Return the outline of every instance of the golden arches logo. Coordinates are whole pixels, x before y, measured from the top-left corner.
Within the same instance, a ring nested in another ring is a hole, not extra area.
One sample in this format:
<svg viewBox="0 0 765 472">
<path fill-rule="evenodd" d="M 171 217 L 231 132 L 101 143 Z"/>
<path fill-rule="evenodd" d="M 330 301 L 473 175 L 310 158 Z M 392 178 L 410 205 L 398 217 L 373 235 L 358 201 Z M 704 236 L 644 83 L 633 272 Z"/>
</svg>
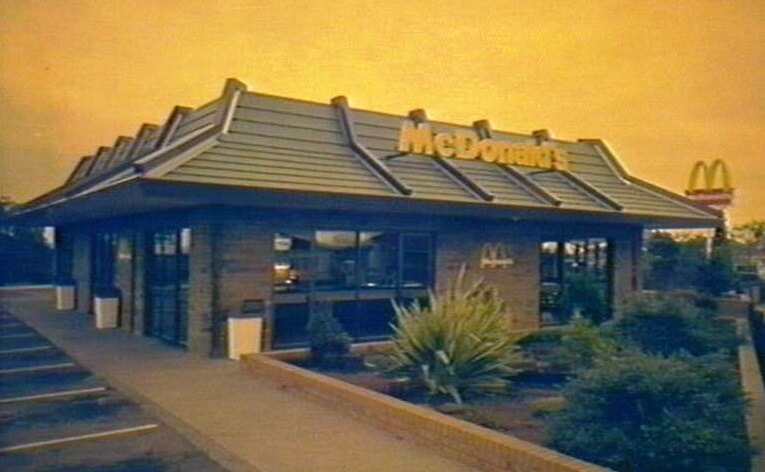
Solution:
<svg viewBox="0 0 765 472">
<path fill-rule="evenodd" d="M 697 161 L 694 165 L 692 169 L 686 194 L 690 195 L 708 193 L 732 193 L 733 189 L 730 176 L 729 170 L 725 162 L 720 159 L 715 159 L 710 166 L 705 161 Z M 716 177 L 719 172 L 721 179 L 720 185 L 716 187 Z M 702 178 L 701 187 L 698 185 L 700 176 Z"/>
<path fill-rule="evenodd" d="M 514 260 L 510 258 L 505 244 L 499 243 L 485 243 L 481 249 L 480 268 L 505 268 L 514 264 Z"/>
</svg>

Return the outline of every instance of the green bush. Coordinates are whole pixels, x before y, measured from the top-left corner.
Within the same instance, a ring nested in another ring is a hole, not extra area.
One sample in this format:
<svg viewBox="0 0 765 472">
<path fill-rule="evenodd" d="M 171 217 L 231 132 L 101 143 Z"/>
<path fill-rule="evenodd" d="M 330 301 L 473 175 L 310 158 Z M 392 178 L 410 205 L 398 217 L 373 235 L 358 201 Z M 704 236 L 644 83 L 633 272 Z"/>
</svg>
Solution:
<svg viewBox="0 0 765 472">
<path fill-rule="evenodd" d="M 694 355 L 701 355 L 721 350 L 730 352 L 734 350 L 739 343 L 734 327 L 725 321 L 702 315 L 694 306 L 679 297 L 667 296 L 641 297 L 634 298 L 624 305 L 621 318 L 614 323 L 614 334 L 619 338 L 649 353 L 667 355 L 684 351 Z"/>
<path fill-rule="evenodd" d="M 420 383 L 426 387 L 430 396 L 449 395 L 456 403 L 462 403 L 465 394 L 471 392 L 502 392 L 509 386 L 509 377 L 516 373 L 514 366 L 520 359 L 515 350 L 515 337 L 511 334 L 503 303 L 495 290 L 479 281 L 466 281 L 464 266 L 458 276 L 444 293 L 438 295 L 431 293 L 429 307 L 425 308 L 416 302 L 408 306 L 394 304 L 397 320 L 393 337 L 394 347 L 388 355 L 389 366 L 388 373 Z"/>
<path fill-rule="evenodd" d="M 573 320 L 570 327 L 562 337 L 558 354 L 560 363 L 568 368 L 569 372 L 575 372 L 593 367 L 597 359 L 616 354 L 618 347 L 614 339 L 604 333 L 604 328 L 593 325 L 589 320 L 580 317 Z"/>
<path fill-rule="evenodd" d="M 750 453 L 744 424 L 745 402 L 733 366 L 722 357 L 715 355 L 693 357 L 686 354 L 664 358 L 635 351 L 626 351 L 617 356 L 605 358 L 592 369 L 581 372 L 564 393 L 565 407 L 560 413 L 553 413 L 548 441 L 551 446 L 567 454 L 621 471 L 632 472 L 669 472 L 748 471 Z"/>
<path fill-rule="evenodd" d="M 561 321 L 569 321 L 578 310 L 581 315 L 596 324 L 598 324 L 606 320 L 610 317 L 609 309 L 606 302 L 606 295 L 604 289 L 604 285 L 597 280 L 593 275 L 587 272 L 572 272 L 566 276 L 566 280 L 560 302 Z"/>
<path fill-rule="evenodd" d="M 341 365 L 349 352 L 351 339 L 331 311 L 331 306 L 317 305 L 313 309 L 306 328 L 308 335 L 312 362 L 317 364 L 331 367 Z"/>
</svg>

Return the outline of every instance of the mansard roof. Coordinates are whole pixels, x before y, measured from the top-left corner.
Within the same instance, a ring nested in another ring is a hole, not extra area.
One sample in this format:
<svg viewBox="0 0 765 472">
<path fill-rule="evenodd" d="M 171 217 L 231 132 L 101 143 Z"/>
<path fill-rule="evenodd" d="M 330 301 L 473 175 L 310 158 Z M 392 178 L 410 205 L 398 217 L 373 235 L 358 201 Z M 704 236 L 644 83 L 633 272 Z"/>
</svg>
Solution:
<svg viewBox="0 0 765 472">
<path fill-rule="evenodd" d="M 198 108 L 175 107 L 163 125 L 143 124 L 134 137 L 121 136 L 112 143 L 79 160 L 64 185 L 26 204 L 21 213 L 39 214 L 43 209 L 49 221 L 56 222 L 56 207 L 66 202 L 70 208 L 77 199 L 138 181 L 182 183 L 219 188 L 234 188 L 251 191 L 254 203 L 263 192 L 374 198 L 398 202 L 464 205 L 547 213 L 551 210 L 572 215 L 587 214 L 590 218 L 617 217 L 622 221 L 658 226 L 719 226 L 722 214 L 679 195 L 658 187 L 629 174 L 603 140 L 585 139 L 574 141 L 555 139 L 542 130 L 528 135 L 495 130 L 484 119 L 467 126 L 428 120 L 422 109 L 402 116 L 351 108 L 343 96 L 324 104 L 250 92 L 242 82 L 229 78 L 220 97 Z M 440 157 L 399 151 L 399 132 L 406 119 L 427 124 L 434 133 L 465 132 L 512 145 L 553 147 L 567 154 L 568 166 L 559 169 Z M 132 203 L 136 211 L 142 210 L 140 200 Z"/>
</svg>

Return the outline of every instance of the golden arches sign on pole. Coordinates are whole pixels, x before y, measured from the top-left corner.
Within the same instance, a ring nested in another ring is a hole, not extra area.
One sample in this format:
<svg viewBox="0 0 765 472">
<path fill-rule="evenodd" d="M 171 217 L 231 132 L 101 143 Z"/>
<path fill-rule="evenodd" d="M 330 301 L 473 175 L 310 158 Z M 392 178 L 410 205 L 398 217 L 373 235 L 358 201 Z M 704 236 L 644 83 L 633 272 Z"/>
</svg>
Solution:
<svg viewBox="0 0 765 472">
<path fill-rule="evenodd" d="M 732 204 L 734 189 L 732 185 L 729 169 L 726 163 L 721 159 L 716 159 L 709 165 L 703 161 L 697 161 L 694 165 L 691 172 L 689 180 L 688 187 L 685 192 L 688 197 L 715 209 L 723 210 Z"/>
<path fill-rule="evenodd" d="M 697 161 L 694 165 L 692 169 L 686 194 L 691 195 L 703 193 L 715 193 L 719 192 L 726 193 L 733 193 L 733 188 L 731 182 L 730 173 L 727 165 L 722 159 L 715 159 L 710 166 L 705 161 Z M 720 186 L 715 186 L 718 173 L 720 174 L 722 180 Z M 702 187 L 699 187 L 699 177 L 702 177 Z"/>
</svg>

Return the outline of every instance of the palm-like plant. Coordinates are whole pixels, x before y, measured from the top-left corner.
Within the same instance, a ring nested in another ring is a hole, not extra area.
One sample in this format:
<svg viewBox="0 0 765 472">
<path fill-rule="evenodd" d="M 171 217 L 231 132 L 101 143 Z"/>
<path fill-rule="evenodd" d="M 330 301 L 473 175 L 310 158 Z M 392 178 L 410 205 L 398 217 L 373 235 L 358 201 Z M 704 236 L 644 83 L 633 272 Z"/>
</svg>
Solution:
<svg viewBox="0 0 765 472">
<path fill-rule="evenodd" d="M 428 390 L 429 395 L 449 395 L 456 403 L 462 403 L 464 394 L 468 392 L 502 392 L 509 386 L 509 377 L 516 373 L 514 366 L 519 360 L 515 345 L 516 337 L 512 335 L 502 302 L 495 289 L 486 285 L 480 280 L 468 281 L 463 266 L 456 279 L 450 283 L 446 291 L 437 295 L 430 291 L 428 308 L 416 301 L 407 306 L 394 302 L 397 322 L 393 339 L 394 346 L 387 359 L 388 372 L 409 380 L 421 382 Z"/>
</svg>

